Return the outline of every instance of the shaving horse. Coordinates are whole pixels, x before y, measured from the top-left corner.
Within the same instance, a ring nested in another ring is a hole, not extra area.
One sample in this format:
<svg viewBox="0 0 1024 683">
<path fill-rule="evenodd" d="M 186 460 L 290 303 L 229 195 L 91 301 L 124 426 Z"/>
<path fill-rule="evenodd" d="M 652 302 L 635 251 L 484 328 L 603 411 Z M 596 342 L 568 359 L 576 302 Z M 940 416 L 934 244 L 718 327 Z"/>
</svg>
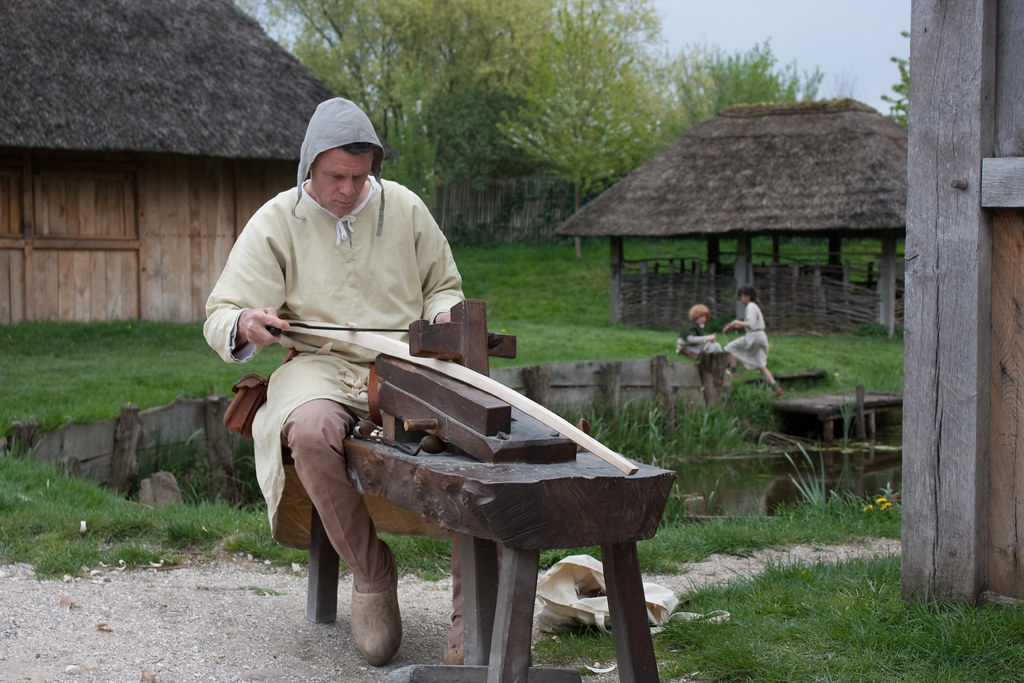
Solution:
<svg viewBox="0 0 1024 683">
<path fill-rule="evenodd" d="M 515 337 L 487 332 L 484 301 L 468 300 L 452 308 L 451 323 L 413 322 L 408 345 L 357 329 L 316 333 L 379 350 L 369 392 L 379 408 L 382 437 L 349 436 L 345 444 L 350 479 L 364 496 L 385 500 L 452 535 L 460 535 L 464 630 L 464 665 L 411 665 L 390 672 L 387 683 L 480 682 L 580 683 L 576 669 L 531 667 L 531 637 L 541 550 L 600 546 L 607 589 L 612 632 L 620 681 L 630 683 L 657 681 L 658 676 L 635 542 L 655 536 L 676 473 L 624 459 L 551 412 L 488 378 L 489 356 L 515 358 Z M 313 509 L 307 617 L 318 624 L 335 620 L 339 561 Z"/>
</svg>

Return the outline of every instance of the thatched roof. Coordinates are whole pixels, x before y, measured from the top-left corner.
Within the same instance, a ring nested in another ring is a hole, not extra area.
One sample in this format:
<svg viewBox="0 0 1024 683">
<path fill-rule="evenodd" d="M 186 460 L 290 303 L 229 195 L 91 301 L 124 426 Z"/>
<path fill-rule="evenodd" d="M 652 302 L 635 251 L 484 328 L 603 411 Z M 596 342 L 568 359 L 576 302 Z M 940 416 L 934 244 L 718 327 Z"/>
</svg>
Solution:
<svg viewBox="0 0 1024 683">
<path fill-rule="evenodd" d="M 90 151 L 174 153 L 232 158 L 297 159 L 306 125 L 317 104 L 333 94 L 229 0 L 5 0 L 0 9 L 0 147 Z"/>
<path fill-rule="evenodd" d="M 670 236 L 695 235 L 820 233 L 838 234 L 904 230 L 907 192 L 907 130 L 867 106 L 848 99 L 829 102 L 747 105 L 730 108 L 691 129 L 681 138 L 580 209 L 557 229 L 558 234 L 588 236 Z"/>
</svg>

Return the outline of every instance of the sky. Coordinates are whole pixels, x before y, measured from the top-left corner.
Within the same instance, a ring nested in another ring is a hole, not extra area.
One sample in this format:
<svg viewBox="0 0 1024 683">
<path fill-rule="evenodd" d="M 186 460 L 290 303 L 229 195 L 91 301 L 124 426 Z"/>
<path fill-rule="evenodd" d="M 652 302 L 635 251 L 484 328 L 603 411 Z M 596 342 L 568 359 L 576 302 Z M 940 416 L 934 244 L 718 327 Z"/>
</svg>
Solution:
<svg viewBox="0 0 1024 683">
<path fill-rule="evenodd" d="M 691 45 L 718 46 L 727 55 L 745 52 L 768 39 L 779 69 L 795 62 L 798 75 L 818 69 L 824 74 L 818 93 L 819 99 L 851 97 L 885 114 L 889 114 L 889 104 L 880 99 L 883 94 L 892 96 L 892 85 L 900 81 L 899 69 L 891 57 L 908 58 L 910 41 L 900 33 L 910 30 L 910 0 L 653 0 L 653 5 L 662 18 L 662 33 L 667 41 L 666 47 L 673 57 Z"/>
</svg>

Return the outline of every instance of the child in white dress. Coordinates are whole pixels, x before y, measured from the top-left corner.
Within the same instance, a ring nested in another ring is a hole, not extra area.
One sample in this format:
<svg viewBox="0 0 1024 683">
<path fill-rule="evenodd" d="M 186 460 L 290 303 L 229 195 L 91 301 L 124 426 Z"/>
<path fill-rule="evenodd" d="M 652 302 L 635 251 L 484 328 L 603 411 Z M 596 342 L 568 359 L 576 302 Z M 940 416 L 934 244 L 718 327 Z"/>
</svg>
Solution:
<svg viewBox="0 0 1024 683">
<path fill-rule="evenodd" d="M 746 330 L 745 334 L 725 346 L 725 351 L 730 353 L 730 374 L 735 374 L 737 363 L 741 361 L 746 369 L 755 369 L 762 374 L 775 396 L 781 395 L 784 391 L 778 384 L 767 366 L 767 361 L 769 346 L 765 329 L 765 321 L 761 310 L 757 302 L 757 292 L 753 286 L 743 285 L 737 291 L 739 301 L 745 305 L 743 320 L 733 320 L 725 326 L 724 332 L 739 329 Z"/>
</svg>

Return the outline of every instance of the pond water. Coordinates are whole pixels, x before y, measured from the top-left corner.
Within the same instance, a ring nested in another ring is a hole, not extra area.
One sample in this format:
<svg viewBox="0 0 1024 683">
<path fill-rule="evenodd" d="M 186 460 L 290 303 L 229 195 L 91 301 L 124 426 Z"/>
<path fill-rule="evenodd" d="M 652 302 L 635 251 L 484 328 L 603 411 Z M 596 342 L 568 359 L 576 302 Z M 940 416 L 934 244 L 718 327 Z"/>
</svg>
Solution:
<svg viewBox="0 0 1024 683">
<path fill-rule="evenodd" d="M 902 457 L 901 429 L 897 427 L 879 433 L 873 442 L 837 441 L 827 446 L 821 444 L 803 445 L 803 453 L 797 445 L 777 452 L 725 456 L 713 458 L 688 459 L 676 468 L 678 476 L 673 494 L 682 499 L 683 507 L 687 514 L 728 515 L 750 513 L 772 514 L 780 503 L 800 501 L 801 495 L 797 482 L 820 482 L 823 469 L 826 491 L 851 492 L 859 497 L 878 494 L 887 488 L 897 492 L 900 488 Z"/>
</svg>

